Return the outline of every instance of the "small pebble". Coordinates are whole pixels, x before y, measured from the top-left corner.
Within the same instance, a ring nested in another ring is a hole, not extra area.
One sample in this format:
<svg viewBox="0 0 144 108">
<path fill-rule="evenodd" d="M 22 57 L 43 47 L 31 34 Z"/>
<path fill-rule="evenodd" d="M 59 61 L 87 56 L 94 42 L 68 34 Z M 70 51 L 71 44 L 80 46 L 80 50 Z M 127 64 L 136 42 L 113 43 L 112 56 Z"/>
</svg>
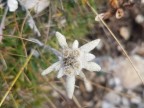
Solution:
<svg viewBox="0 0 144 108">
<path fill-rule="evenodd" d="M 139 24 L 143 23 L 144 21 L 144 16 L 140 14 L 136 16 L 135 21 Z"/>
<path fill-rule="evenodd" d="M 121 82 L 119 78 L 115 77 L 110 79 L 109 78 L 108 84 L 111 86 L 115 86 L 113 85 L 118 86 L 119 86 Z"/>
<path fill-rule="evenodd" d="M 129 101 L 126 97 L 122 97 L 122 104 L 126 106 L 129 106 L 130 105 Z"/>
<path fill-rule="evenodd" d="M 116 107 L 108 102 L 104 101 L 102 103 L 102 108 L 114 108 Z"/>
<path fill-rule="evenodd" d="M 120 35 L 126 40 L 128 40 L 130 38 L 131 32 L 130 34 L 130 29 L 127 27 L 121 27 L 120 30 Z"/>
<path fill-rule="evenodd" d="M 113 92 L 109 92 L 105 97 L 105 100 L 110 103 L 114 105 L 116 105 L 120 104 L 121 100 L 121 97 L 117 94 L 112 91 Z"/>
</svg>

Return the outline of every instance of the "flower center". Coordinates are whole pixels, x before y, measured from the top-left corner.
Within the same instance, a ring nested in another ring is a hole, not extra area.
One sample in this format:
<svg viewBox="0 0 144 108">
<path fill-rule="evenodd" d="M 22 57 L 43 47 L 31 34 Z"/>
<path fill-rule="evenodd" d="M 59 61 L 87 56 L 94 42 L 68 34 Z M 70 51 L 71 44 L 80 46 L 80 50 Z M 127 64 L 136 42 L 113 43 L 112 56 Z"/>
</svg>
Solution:
<svg viewBox="0 0 144 108">
<path fill-rule="evenodd" d="M 76 50 L 70 49 L 65 49 L 62 51 L 63 57 L 63 61 L 64 71 L 66 75 L 72 75 L 76 74 L 76 73 L 80 68 L 80 63 L 78 59 L 79 59 L 80 55 L 80 51 L 75 49 Z"/>
</svg>

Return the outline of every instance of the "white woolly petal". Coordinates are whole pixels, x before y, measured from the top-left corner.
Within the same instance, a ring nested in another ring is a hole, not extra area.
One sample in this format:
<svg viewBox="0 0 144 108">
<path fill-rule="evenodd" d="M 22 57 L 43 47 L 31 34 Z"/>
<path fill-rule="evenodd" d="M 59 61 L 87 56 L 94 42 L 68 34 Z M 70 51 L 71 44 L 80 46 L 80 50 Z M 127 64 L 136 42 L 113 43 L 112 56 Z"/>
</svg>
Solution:
<svg viewBox="0 0 144 108">
<path fill-rule="evenodd" d="M 62 48 L 68 47 L 65 36 L 58 32 L 56 32 L 56 36 L 58 40 L 59 44 Z"/>
<path fill-rule="evenodd" d="M 8 0 L 7 2 L 8 8 L 9 6 L 9 11 L 13 12 L 18 8 L 18 4 L 17 0 Z"/>
<path fill-rule="evenodd" d="M 40 32 L 37 27 L 35 23 L 35 22 L 32 17 L 29 17 L 27 21 L 29 26 L 34 32 L 35 33 L 39 36 L 41 36 Z"/>
<path fill-rule="evenodd" d="M 34 49 L 31 49 L 31 52 L 33 52 L 32 55 L 37 58 L 40 56 L 40 52 L 39 54 L 38 50 Z"/>
<path fill-rule="evenodd" d="M 79 70 L 75 70 L 76 75 L 79 75 L 82 69 L 81 65 Z"/>
<path fill-rule="evenodd" d="M 61 65 L 62 61 L 61 60 L 57 62 L 60 62 L 58 63 L 57 64 L 54 70 L 55 71 L 59 71 L 61 67 L 62 63 Z"/>
<path fill-rule="evenodd" d="M 66 81 L 66 91 L 69 98 L 72 99 L 74 91 L 75 85 L 75 76 L 67 76 Z"/>
<path fill-rule="evenodd" d="M 43 43 L 39 40 L 35 38 L 28 38 L 28 40 L 38 44 L 40 46 L 44 46 L 44 43 Z"/>
<path fill-rule="evenodd" d="M 85 61 L 90 61 L 94 59 L 95 57 L 96 56 L 90 53 L 84 53 L 83 58 Z"/>
<path fill-rule="evenodd" d="M 101 68 L 97 63 L 93 62 L 85 62 L 84 65 L 84 67 L 82 67 L 90 71 L 100 71 L 101 69 Z"/>
<path fill-rule="evenodd" d="M 57 76 L 57 78 L 61 78 L 64 74 L 64 72 L 63 68 L 61 68 L 58 73 Z"/>
<path fill-rule="evenodd" d="M 39 2 L 35 7 L 34 9 L 37 14 L 41 12 L 49 6 L 50 2 L 50 0 L 38 0 Z"/>
<path fill-rule="evenodd" d="M 95 18 L 95 21 L 100 21 L 100 19 L 103 19 L 105 14 L 104 13 L 100 13 L 102 14 L 98 14 Z"/>
<path fill-rule="evenodd" d="M 60 61 L 59 61 L 55 63 L 46 69 L 41 73 L 43 76 L 50 73 L 51 72 L 57 68 L 57 66 L 61 65 L 60 64 Z"/>
<path fill-rule="evenodd" d="M 73 43 L 72 47 L 73 49 L 77 49 L 79 45 L 78 39 L 77 41 L 76 39 Z"/>
<path fill-rule="evenodd" d="M 99 44 L 100 40 L 101 39 L 98 39 L 94 40 L 80 47 L 80 50 L 84 52 L 90 52 L 92 50 Z"/>
<path fill-rule="evenodd" d="M 53 52 L 59 59 L 59 61 L 62 57 L 61 51 L 60 53 L 59 51 L 55 49 L 50 47 L 51 46 L 44 46 L 44 51 L 48 49 L 49 50 Z"/>
<path fill-rule="evenodd" d="M 34 9 L 34 10 L 37 14 L 41 12 L 46 8 L 49 6 L 50 2 L 50 0 L 22 0 L 24 6 L 28 9 Z"/>
</svg>

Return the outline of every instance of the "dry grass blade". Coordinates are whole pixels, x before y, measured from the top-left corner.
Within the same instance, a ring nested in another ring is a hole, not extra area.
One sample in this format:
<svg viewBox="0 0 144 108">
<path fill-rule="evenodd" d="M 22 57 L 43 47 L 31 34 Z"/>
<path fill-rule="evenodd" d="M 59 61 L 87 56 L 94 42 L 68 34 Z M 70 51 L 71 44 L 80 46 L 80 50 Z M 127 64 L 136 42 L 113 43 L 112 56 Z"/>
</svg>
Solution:
<svg viewBox="0 0 144 108">
<path fill-rule="evenodd" d="M 50 99 L 45 95 L 42 96 L 45 97 L 45 98 L 48 102 L 48 104 L 49 102 L 52 108 L 57 108 L 54 103 L 53 103 L 51 99 Z"/>
<path fill-rule="evenodd" d="M 26 18 L 28 17 L 26 16 L 23 22 L 22 23 L 22 30 L 20 32 L 19 26 L 16 19 L 16 15 L 14 15 L 14 19 L 16 27 L 17 30 L 20 37 L 22 38 L 22 33 L 23 27 L 25 23 Z M 26 46 L 23 40 L 21 38 L 21 40 L 25 54 L 26 57 L 27 55 L 27 51 Z"/>
<path fill-rule="evenodd" d="M 10 96 L 14 103 L 15 108 L 18 108 L 19 105 L 18 104 L 14 98 L 13 94 L 11 92 Z M 3 72 L 0 72 L 0 74 L 3 80 L 5 81 L 7 87 L 8 86 L 9 86 L 3 74 Z"/>
<path fill-rule="evenodd" d="M 51 13 L 51 7 L 49 7 L 49 13 L 48 20 L 49 18 L 48 22 L 47 33 L 46 38 L 44 43 L 46 46 L 46 44 L 48 40 L 50 28 L 51 26 L 50 27 L 51 21 L 51 16 L 52 18 Z"/>
<path fill-rule="evenodd" d="M 24 40 L 30 42 L 36 43 L 37 44 L 35 41 L 28 39 L 20 37 L 8 35 L 3 35 L 6 37 L 12 38 L 16 38 Z"/>
<path fill-rule="evenodd" d="M 23 47 L 25 54 L 26 58 L 27 56 L 27 51 L 26 46 L 23 40 L 22 38 L 21 40 L 22 37 L 22 34 L 23 28 L 25 24 L 27 17 L 28 16 L 25 17 L 23 23 L 22 21 L 22 26 L 20 31 L 19 26 L 16 19 L 16 15 L 14 15 L 15 25 L 16 23 L 16 28 L 18 31 L 19 35 L 21 38 L 20 37 Z M 25 73 L 24 74 L 24 75 L 29 83 L 31 84 L 30 80 L 29 79 Z"/>
<path fill-rule="evenodd" d="M 1 60 L 3 65 L 4 65 L 5 68 L 3 69 L 6 70 L 7 68 L 7 64 L 2 54 L 0 52 L 0 60 Z"/>
<path fill-rule="evenodd" d="M 103 25 L 104 25 L 111 35 L 115 40 L 118 44 L 122 50 L 124 54 L 128 59 L 133 68 L 142 82 L 144 86 L 144 81 L 142 77 L 141 77 L 139 72 L 135 66 L 134 65 L 131 59 L 128 55 L 126 51 L 121 44 L 114 34 L 110 29 L 106 23 L 105 23 L 103 19 L 99 18 Z M 87 2 L 88 5 L 95 14 L 98 15 L 97 11 L 88 3 L 90 2 Z"/>
<path fill-rule="evenodd" d="M 73 100 L 77 106 L 78 108 L 82 108 L 79 102 L 75 96 L 73 96 Z"/>
<path fill-rule="evenodd" d="M 22 66 L 20 70 L 11 84 L 7 91 L 4 95 L 1 101 L 0 102 L 0 107 L 1 107 L 6 98 L 14 85 L 20 76 L 27 65 L 31 58 L 33 54 L 33 51 L 28 57 L 25 62 L 23 66 Z"/>
</svg>

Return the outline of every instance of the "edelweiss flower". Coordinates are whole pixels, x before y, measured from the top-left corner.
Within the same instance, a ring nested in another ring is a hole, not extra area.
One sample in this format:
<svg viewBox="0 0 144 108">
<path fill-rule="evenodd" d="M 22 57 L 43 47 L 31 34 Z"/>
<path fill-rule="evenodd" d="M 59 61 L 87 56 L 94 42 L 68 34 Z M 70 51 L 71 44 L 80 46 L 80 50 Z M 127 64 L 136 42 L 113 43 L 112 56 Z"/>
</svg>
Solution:
<svg viewBox="0 0 144 108">
<path fill-rule="evenodd" d="M 36 12 L 38 14 L 48 7 L 50 3 L 50 0 L 21 0 L 23 4 L 25 7 L 25 8 L 29 9 L 33 9 L 35 13 Z"/>
<path fill-rule="evenodd" d="M 61 78 L 64 75 L 66 75 L 66 90 L 69 98 L 72 98 L 75 86 L 75 77 L 76 75 L 80 75 L 80 77 L 82 77 L 86 82 L 86 79 L 84 73 L 82 71 L 83 67 L 84 68 L 90 71 L 100 71 L 101 69 L 101 67 L 97 64 L 95 62 L 91 62 L 95 57 L 94 55 L 89 52 L 94 49 L 98 44 L 100 41 L 100 39 L 94 40 L 80 47 L 79 48 L 79 43 L 76 39 L 73 43 L 71 47 L 69 47 L 64 36 L 58 32 L 56 32 L 56 36 L 58 40 L 59 44 L 61 47 L 62 49 L 60 53 L 59 51 L 59 61 L 55 63 L 42 72 L 42 75 L 45 75 L 53 71 L 58 71 L 57 78 Z"/>
<path fill-rule="evenodd" d="M 37 14 L 41 12 L 49 6 L 50 2 L 50 0 L 7 0 L 7 4 L 9 8 L 9 11 L 13 12 L 16 11 L 17 7 L 18 9 L 18 1 L 21 2 L 22 5 L 27 9 L 34 9 L 34 10 Z"/>
<path fill-rule="evenodd" d="M 18 1 L 16 0 L 8 0 L 7 2 L 8 8 L 9 6 L 9 11 L 14 12 L 18 7 Z"/>
</svg>

